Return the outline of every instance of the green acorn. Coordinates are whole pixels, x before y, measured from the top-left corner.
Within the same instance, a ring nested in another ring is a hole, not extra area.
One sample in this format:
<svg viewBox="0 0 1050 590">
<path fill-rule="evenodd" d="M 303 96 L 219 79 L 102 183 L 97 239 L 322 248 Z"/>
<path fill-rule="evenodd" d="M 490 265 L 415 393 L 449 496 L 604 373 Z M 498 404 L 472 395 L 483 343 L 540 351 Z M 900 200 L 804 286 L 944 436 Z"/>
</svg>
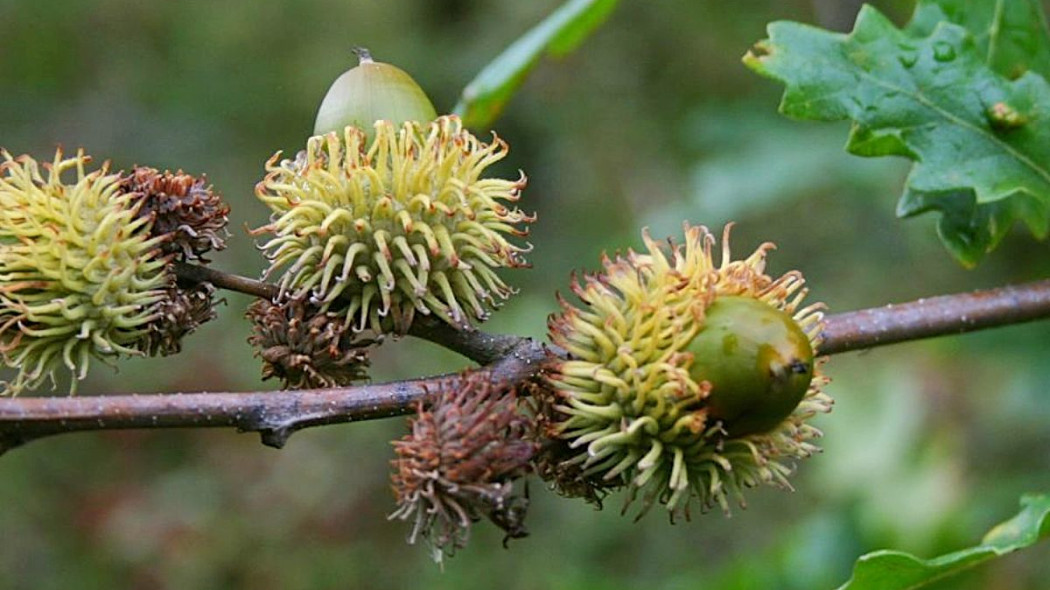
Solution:
<svg viewBox="0 0 1050 590">
<path fill-rule="evenodd" d="M 344 127 L 351 126 L 363 130 L 372 138 L 372 125 L 379 120 L 388 120 L 396 127 L 408 121 L 424 123 L 434 120 L 437 116 L 436 110 L 420 86 L 405 72 L 396 66 L 374 61 L 366 48 L 355 48 L 355 52 L 359 58 L 359 65 L 347 71 L 337 78 L 328 91 L 321 104 L 315 121 L 314 135 L 323 135 L 330 132 L 342 133 Z"/>
<path fill-rule="evenodd" d="M 706 399 L 709 420 L 720 420 L 728 434 L 734 436 L 764 432 L 772 429 L 793 412 L 809 389 L 814 371 L 813 347 L 807 335 L 790 315 L 761 301 L 743 296 L 718 297 L 706 310 L 703 328 L 687 347 L 696 357 L 689 373 L 693 380 L 710 382 L 711 388 Z"/>
<path fill-rule="evenodd" d="M 787 487 L 793 461 L 819 450 L 811 441 L 821 433 L 806 422 L 816 413 L 829 411 L 832 400 L 820 390 L 825 381 L 812 358 L 822 330 L 822 304 L 801 306 L 806 292 L 801 274 L 793 271 L 775 279 L 765 274 L 765 257 L 772 244 L 765 244 L 744 260 L 732 261 L 725 231 L 720 264 L 712 257 L 714 239 L 706 228 L 686 225 L 683 245 L 659 243 L 644 235 L 647 252 L 603 259 L 603 273 L 585 276 L 571 288 L 584 305 L 577 306 L 561 298 L 562 312 L 549 319 L 551 341 L 568 352 L 569 359 L 557 362 L 548 375 L 550 390 L 539 399 L 547 434 L 555 441 L 540 459 L 538 469 L 560 492 L 597 501 L 609 490 L 627 488 L 629 503 L 641 495 L 643 512 L 656 503 L 665 504 L 672 514 L 686 513 L 693 497 L 705 508 L 715 505 L 727 510 L 730 496 L 743 503 L 742 489 L 764 483 Z"/>
<path fill-rule="evenodd" d="M 456 116 L 436 117 L 431 103 L 408 75 L 393 66 L 373 62 L 366 51 L 359 50 L 362 64 L 339 77 L 325 98 L 317 118 L 317 132 L 293 161 L 276 155 L 266 164 L 267 175 L 256 187 L 256 196 L 272 210 L 270 222 L 253 233 L 274 235 L 260 246 L 271 263 L 265 277 L 277 275 L 282 294 L 318 305 L 320 311 L 340 317 L 357 331 L 406 333 L 416 314 L 433 315 L 457 328 L 469 328 L 515 292 L 495 271 L 528 266 L 522 256 L 532 248 L 511 243 L 506 237 L 525 237 L 528 232 L 524 225 L 536 219 L 514 206 L 527 182 L 523 173 L 517 179 L 488 178 L 485 169 L 506 157 L 509 145 L 494 134 L 488 143 L 470 133 Z"/>
</svg>

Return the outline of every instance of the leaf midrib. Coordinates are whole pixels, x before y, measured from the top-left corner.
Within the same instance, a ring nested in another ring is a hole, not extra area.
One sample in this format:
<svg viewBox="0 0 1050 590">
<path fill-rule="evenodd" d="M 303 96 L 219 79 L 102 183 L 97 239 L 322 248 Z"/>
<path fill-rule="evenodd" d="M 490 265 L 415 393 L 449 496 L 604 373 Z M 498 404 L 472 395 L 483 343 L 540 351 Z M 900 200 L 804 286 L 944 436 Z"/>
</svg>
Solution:
<svg viewBox="0 0 1050 590">
<path fill-rule="evenodd" d="M 1001 24 L 1003 15 L 1005 11 L 1004 0 L 997 0 L 992 19 L 988 29 L 989 39 L 988 48 L 986 58 L 986 64 L 990 67 L 994 60 L 996 48 L 998 47 L 998 41 L 1001 30 Z"/>
</svg>

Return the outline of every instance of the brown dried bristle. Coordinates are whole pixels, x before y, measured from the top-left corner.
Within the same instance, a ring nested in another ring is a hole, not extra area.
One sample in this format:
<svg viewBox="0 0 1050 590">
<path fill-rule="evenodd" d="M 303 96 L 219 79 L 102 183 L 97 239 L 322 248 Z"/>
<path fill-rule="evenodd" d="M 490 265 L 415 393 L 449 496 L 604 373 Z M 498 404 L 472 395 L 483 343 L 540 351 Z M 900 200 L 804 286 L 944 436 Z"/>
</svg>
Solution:
<svg viewBox="0 0 1050 590">
<path fill-rule="evenodd" d="M 283 389 L 315 388 L 345 386 L 353 382 L 367 379 L 368 351 L 378 341 L 371 339 L 363 338 L 330 314 L 319 310 L 317 306 L 300 299 L 284 298 L 276 302 L 260 299 L 249 306 L 246 316 L 253 324 L 253 333 L 248 340 L 256 350 L 255 355 L 263 360 L 263 379 L 280 378 Z"/>
<path fill-rule="evenodd" d="M 214 192 L 204 176 L 198 178 L 180 171 L 173 173 L 169 171 L 162 172 L 150 167 L 137 167 L 130 176 L 122 179 L 121 191 L 140 194 L 139 216 L 154 216 L 151 233 L 156 236 L 169 235 L 171 239 L 160 246 L 165 253 L 174 255 L 181 261 L 206 260 L 202 257 L 210 251 L 225 249 L 225 239 L 228 235 L 226 228 L 230 209 L 219 194 Z"/>
<path fill-rule="evenodd" d="M 528 439 L 530 419 L 518 411 L 517 396 L 513 388 L 492 383 L 486 373 L 466 372 L 457 380 L 448 380 L 436 391 L 429 392 L 429 402 L 420 406 L 417 416 L 410 419 L 411 433 L 394 443 L 397 456 L 392 482 L 398 505 L 391 518 L 414 521 L 408 540 L 412 544 L 421 536 L 427 539 L 437 561 L 465 546 L 473 522 L 485 517 L 504 530 L 508 539 L 526 536 L 523 522 L 529 499 L 514 493 L 514 482 L 530 472 L 530 462 L 539 446 Z"/>
<path fill-rule="evenodd" d="M 147 332 L 140 346 L 143 352 L 151 356 L 161 355 L 165 356 L 175 354 L 181 351 L 181 339 L 194 331 L 202 324 L 216 317 L 213 302 L 214 286 L 209 283 L 199 283 L 185 287 L 180 285 L 168 287 L 166 291 L 167 297 L 158 303 L 157 316 L 146 326 Z"/>
</svg>

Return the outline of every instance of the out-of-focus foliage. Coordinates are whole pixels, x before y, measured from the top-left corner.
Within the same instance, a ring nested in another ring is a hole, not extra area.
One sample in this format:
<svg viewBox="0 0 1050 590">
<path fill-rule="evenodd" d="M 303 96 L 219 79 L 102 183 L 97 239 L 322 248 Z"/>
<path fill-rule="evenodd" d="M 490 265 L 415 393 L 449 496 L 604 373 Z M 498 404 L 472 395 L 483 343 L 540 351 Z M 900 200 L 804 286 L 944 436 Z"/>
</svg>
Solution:
<svg viewBox="0 0 1050 590">
<path fill-rule="evenodd" d="M 533 481 L 528 537 L 501 548 L 502 532 L 479 522 L 467 547 L 438 571 L 425 551 L 404 543 L 408 527 L 385 519 L 396 508 L 389 484 L 390 441 L 406 432 L 399 419 L 300 431 L 279 453 L 232 431 L 134 432 L 71 435 L 38 441 L 0 457 L 0 588 L 40 590 L 76 588 L 309 589 L 358 587 L 455 589 L 786 589 L 834 588 L 848 578 L 856 556 L 884 547 L 933 556 L 966 547 L 1003 516 L 1024 492 L 1050 489 L 1049 327 L 1034 324 L 835 357 L 827 366 L 836 409 L 818 421 L 825 453 L 805 462 L 792 480 L 796 493 L 756 489 L 729 520 L 714 512 L 672 526 L 657 517 L 634 523 L 618 514 L 623 497 L 611 496 L 604 511 L 555 497 Z M 624 2 L 571 54 L 535 68 L 494 128 L 512 147 L 501 176 L 523 168 L 530 180 L 520 205 L 540 215 L 531 232 L 533 268 L 514 281 L 522 291 L 487 323 L 487 329 L 541 336 L 572 268 L 598 269 L 600 251 L 641 247 L 639 228 L 648 224 L 654 236 L 680 234 L 683 219 L 718 228 L 735 218 L 734 243 L 742 253 L 769 239 L 779 244 L 769 272 L 799 269 L 832 312 L 1049 276 L 1045 246 L 1012 231 L 978 269 L 966 271 L 947 261 L 927 219 L 901 225 L 885 214 L 885 199 L 899 193 L 904 173 L 898 162 L 837 157 L 846 128 L 771 121 L 776 90 L 737 61 L 770 21 L 853 22 L 846 0 L 759 0 L 737 4 L 711 0 Z M 6 0 L 0 7 L 0 143 L 15 153 L 52 154 L 56 143 L 110 157 L 116 169 L 137 163 L 207 174 L 230 203 L 233 235 L 212 266 L 257 276 L 265 262 L 239 227 L 264 224 L 267 212 L 251 195 L 275 149 L 298 150 L 308 136 L 319 101 L 334 78 L 355 62 L 350 48 L 358 44 L 411 73 L 445 113 L 482 66 L 562 4 L 558 1 L 476 0 L 245 0 L 166 2 L 119 0 Z M 186 339 L 179 356 L 122 363 L 118 374 L 101 369 L 83 383 L 81 393 L 258 389 L 261 369 L 247 344 L 246 297 L 229 293 L 217 319 Z M 939 589 L 1041 589 L 1050 577 L 1050 550 L 1044 543 L 954 577 Z M 381 346 L 373 377 L 384 380 L 459 369 L 463 358 L 408 338 Z M 875 5 L 901 24 L 913 10 L 909 0 L 885 0 Z"/>
<path fill-rule="evenodd" d="M 780 22 L 769 25 L 769 39 L 758 43 L 744 62 L 758 73 L 783 81 L 787 87 L 779 109 L 789 116 L 805 119 L 854 121 L 846 149 L 859 156 L 902 156 L 916 161 L 896 210 L 905 217 L 936 209 L 942 214 L 938 230 L 947 247 L 964 264 L 973 266 L 1005 236 L 1016 220 L 1025 223 L 1036 237 L 1045 238 L 1050 221 L 1050 123 L 1042 112 L 1050 100 L 1050 86 L 1040 72 L 1050 64 L 1050 41 L 1041 9 L 1035 1 L 974 2 L 964 7 L 954 0 L 943 2 L 955 18 L 971 28 L 954 24 L 945 16 L 940 0 L 922 1 L 910 27 L 901 30 L 873 7 L 862 9 L 852 33 L 843 35 L 796 23 Z"/>
<path fill-rule="evenodd" d="M 877 551 L 862 556 L 858 561 L 851 579 L 839 590 L 907 590 L 920 588 L 965 569 L 1029 546 L 1050 534 L 1050 496 L 1029 496 L 1022 500 L 1023 510 L 1014 517 L 994 527 L 977 546 L 930 559 L 922 559 L 904 552 L 888 550 Z"/>
<path fill-rule="evenodd" d="M 513 95 L 544 54 L 549 54 L 553 57 L 562 57 L 573 50 L 606 20 L 619 0 L 569 0 L 539 24 L 513 43 L 480 71 L 478 75 L 466 86 L 460 100 L 452 111 L 462 117 L 466 126 L 473 128 L 487 128 L 497 118 Z"/>
</svg>

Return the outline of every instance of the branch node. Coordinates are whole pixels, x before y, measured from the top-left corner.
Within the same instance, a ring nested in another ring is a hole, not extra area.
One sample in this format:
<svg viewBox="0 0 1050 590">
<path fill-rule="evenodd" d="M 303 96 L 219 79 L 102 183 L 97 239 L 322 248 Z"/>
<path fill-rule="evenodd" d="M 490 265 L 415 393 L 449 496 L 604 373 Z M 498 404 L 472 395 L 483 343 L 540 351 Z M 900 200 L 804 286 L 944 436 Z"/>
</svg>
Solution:
<svg viewBox="0 0 1050 590">
<path fill-rule="evenodd" d="M 262 444 L 273 448 L 280 449 L 284 447 L 294 430 L 293 428 L 286 426 L 263 429 L 259 430 Z"/>
</svg>

